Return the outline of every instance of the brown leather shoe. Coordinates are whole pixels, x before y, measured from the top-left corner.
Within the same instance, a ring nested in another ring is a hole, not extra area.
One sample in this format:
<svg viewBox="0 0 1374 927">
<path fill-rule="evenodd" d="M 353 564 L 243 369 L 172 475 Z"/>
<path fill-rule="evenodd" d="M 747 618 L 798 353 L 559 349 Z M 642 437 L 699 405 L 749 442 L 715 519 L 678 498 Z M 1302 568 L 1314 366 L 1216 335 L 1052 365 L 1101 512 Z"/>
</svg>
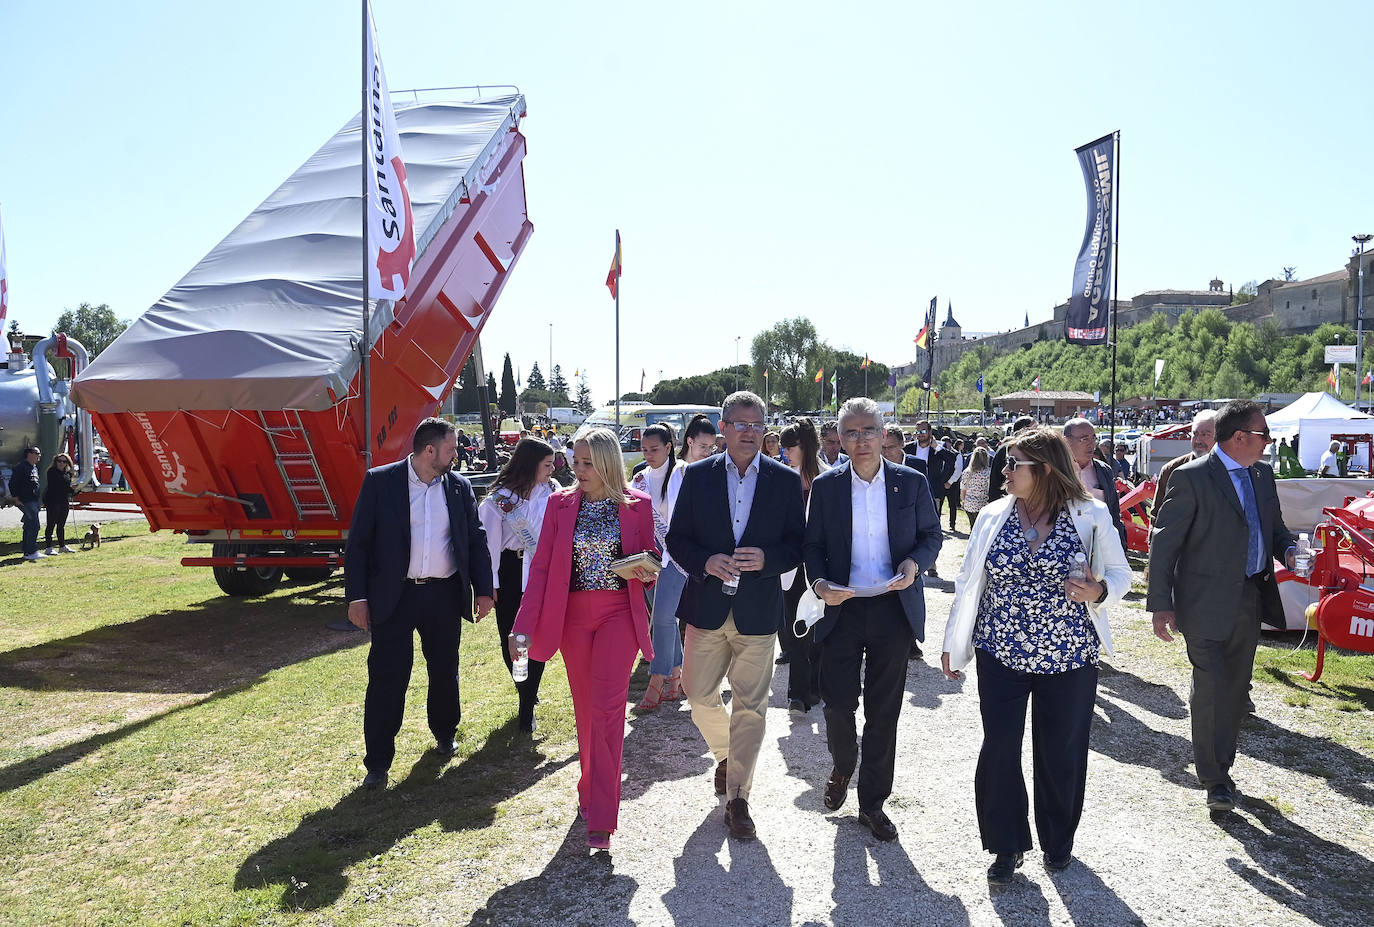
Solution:
<svg viewBox="0 0 1374 927">
<path fill-rule="evenodd" d="M 852 776 L 846 775 L 840 775 L 833 767 L 829 779 L 825 787 L 823 799 L 824 806 L 829 810 L 833 811 L 837 810 L 844 804 L 847 794 L 847 788 Z"/>
<path fill-rule="evenodd" d="M 727 758 L 720 761 L 717 765 L 714 777 L 714 788 L 717 795 L 726 795 Z"/>
<path fill-rule="evenodd" d="M 748 803 L 744 798 L 735 798 L 726 803 L 725 820 L 732 836 L 738 839 L 754 839 L 756 835 L 756 828 L 749 814 Z"/>
<path fill-rule="evenodd" d="M 881 808 L 877 808 L 870 811 L 859 811 L 858 820 L 860 824 L 870 829 L 874 837 L 882 841 L 890 841 L 896 839 L 898 835 L 896 827 Z"/>
</svg>

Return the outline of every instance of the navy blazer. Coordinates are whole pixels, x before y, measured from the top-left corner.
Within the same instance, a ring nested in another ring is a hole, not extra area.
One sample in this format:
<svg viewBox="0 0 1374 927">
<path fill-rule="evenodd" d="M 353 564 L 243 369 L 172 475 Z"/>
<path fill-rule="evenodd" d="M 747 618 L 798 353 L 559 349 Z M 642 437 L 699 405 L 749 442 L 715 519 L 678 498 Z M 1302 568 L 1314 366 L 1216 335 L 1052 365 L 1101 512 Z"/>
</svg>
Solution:
<svg viewBox="0 0 1374 927">
<path fill-rule="evenodd" d="M 409 565 L 411 538 L 409 496 L 406 470 L 411 466 L 408 456 L 395 463 L 370 469 L 366 474 L 353 513 L 345 550 L 346 601 L 368 600 L 371 623 L 383 623 L 391 617 L 400 598 Z M 477 513 L 475 496 L 468 479 L 452 471 L 444 474 L 445 496 L 450 520 L 451 547 L 460 579 L 454 586 L 460 592 L 454 603 L 455 613 L 470 618 L 469 586 L 474 587 L 478 596 L 492 596 L 492 573 L 485 533 Z"/>
<path fill-rule="evenodd" d="M 944 540 L 925 475 L 907 467 L 896 465 L 884 459 L 882 463 L 887 496 L 888 538 L 894 572 L 905 559 L 912 559 L 917 565 L 917 578 L 913 584 L 897 593 L 916 640 L 924 641 L 925 609 L 921 574 L 934 565 Z M 823 473 L 813 481 L 805 536 L 804 555 L 807 577 L 813 584 L 821 578 L 840 585 L 848 585 L 850 577 L 853 525 L 852 490 L 852 461 Z M 826 605 L 824 617 L 815 625 L 816 641 L 823 641 L 839 619 L 841 607 Z"/>
<path fill-rule="evenodd" d="M 761 635 L 777 633 L 784 619 L 784 601 L 779 577 L 800 565 L 806 520 L 800 475 L 787 466 L 760 453 L 758 460 L 759 469 L 750 515 L 740 540 L 736 545 L 730 513 L 725 453 L 686 466 L 666 541 L 672 558 L 689 576 L 677 613 L 692 626 L 711 631 L 720 628 L 733 609 L 735 626 L 741 634 Z M 707 559 L 718 553 L 731 554 L 736 547 L 756 547 L 764 550 L 764 569 L 742 573 L 736 595 L 728 596 L 722 590 L 722 581 L 704 572 Z"/>
</svg>

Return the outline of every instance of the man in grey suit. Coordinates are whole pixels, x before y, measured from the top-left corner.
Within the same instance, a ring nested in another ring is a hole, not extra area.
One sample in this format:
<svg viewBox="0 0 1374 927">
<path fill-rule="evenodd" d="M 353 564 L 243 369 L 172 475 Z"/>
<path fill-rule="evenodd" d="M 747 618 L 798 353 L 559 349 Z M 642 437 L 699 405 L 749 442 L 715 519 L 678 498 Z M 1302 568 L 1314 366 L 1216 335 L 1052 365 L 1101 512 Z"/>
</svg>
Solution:
<svg viewBox="0 0 1374 927">
<path fill-rule="evenodd" d="M 1294 539 L 1283 522 L 1272 469 L 1258 460 L 1271 440 L 1261 405 L 1238 399 L 1223 406 L 1216 420 L 1216 446 L 1210 454 L 1179 467 L 1172 476 L 1152 529 L 1147 609 L 1152 612 L 1155 635 L 1171 642 L 1175 631 L 1182 633 L 1193 668 L 1193 692 L 1190 705 L 1196 772 L 1207 793 L 1207 807 L 1216 813 L 1234 810 L 1237 789 L 1229 774 L 1246 705 L 1261 622 L 1283 628 L 1284 620 L 1272 559 L 1282 555 L 1292 568 Z"/>
</svg>

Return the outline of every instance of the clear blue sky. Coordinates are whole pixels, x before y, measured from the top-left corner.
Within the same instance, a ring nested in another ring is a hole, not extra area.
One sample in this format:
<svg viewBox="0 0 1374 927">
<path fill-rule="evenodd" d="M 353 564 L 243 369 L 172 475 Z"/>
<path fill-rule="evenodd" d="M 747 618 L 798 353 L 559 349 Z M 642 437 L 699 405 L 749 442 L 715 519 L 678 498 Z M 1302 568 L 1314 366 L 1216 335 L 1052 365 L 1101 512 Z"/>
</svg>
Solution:
<svg viewBox="0 0 1374 927">
<path fill-rule="evenodd" d="M 908 3 L 710 2 L 462 3 L 436 0 L 375 0 L 382 53 L 392 88 L 512 81 L 528 96 L 526 180 L 535 234 L 484 334 L 489 366 L 508 350 L 523 369 L 546 364 L 548 323 L 554 321 L 555 363 L 589 369 L 594 399 L 612 395 L 612 303 L 603 284 L 617 226 L 625 240 L 622 386 L 708 370 L 747 357 L 749 338 L 782 317 L 807 314 L 826 340 L 891 364 L 909 360 L 922 307 L 937 293 L 967 330 L 997 330 L 1044 318 L 1068 293 L 1086 206 L 1073 148 L 1119 127 L 1123 132 L 1121 294 L 1266 278 L 1293 264 L 1301 278 L 1337 269 L 1350 255 L 1350 234 L 1374 230 L 1374 136 L 1368 66 L 1373 23 L 1369 3 L 1163 2 L 1148 4 Z M 64 307 L 107 301 L 122 318 L 138 317 L 358 109 L 359 9 L 351 0 L 245 0 L 232 4 L 76 1 L 62 5 L 8 2 L 0 10 L 5 92 L 0 97 L 0 193 L 11 279 L 11 314 L 28 331 L 47 330 Z"/>
</svg>

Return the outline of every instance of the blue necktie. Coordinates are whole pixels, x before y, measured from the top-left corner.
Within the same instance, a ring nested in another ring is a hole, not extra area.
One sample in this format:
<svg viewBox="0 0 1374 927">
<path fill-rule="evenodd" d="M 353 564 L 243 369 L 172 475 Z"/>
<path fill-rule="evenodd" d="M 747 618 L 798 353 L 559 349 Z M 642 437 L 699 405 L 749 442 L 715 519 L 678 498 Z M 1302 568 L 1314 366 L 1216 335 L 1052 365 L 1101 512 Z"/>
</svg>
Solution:
<svg viewBox="0 0 1374 927">
<path fill-rule="evenodd" d="M 1261 522 L 1250 472 L 1247 468 L 1237 468 L 1233 472 L 1239 472 L 1240 495 L 1249 531 L 1247 566 L 1247 577 L 1263 571 L 1264 566 L 1263 548 L 1261 534 Z"/>
</svg>

